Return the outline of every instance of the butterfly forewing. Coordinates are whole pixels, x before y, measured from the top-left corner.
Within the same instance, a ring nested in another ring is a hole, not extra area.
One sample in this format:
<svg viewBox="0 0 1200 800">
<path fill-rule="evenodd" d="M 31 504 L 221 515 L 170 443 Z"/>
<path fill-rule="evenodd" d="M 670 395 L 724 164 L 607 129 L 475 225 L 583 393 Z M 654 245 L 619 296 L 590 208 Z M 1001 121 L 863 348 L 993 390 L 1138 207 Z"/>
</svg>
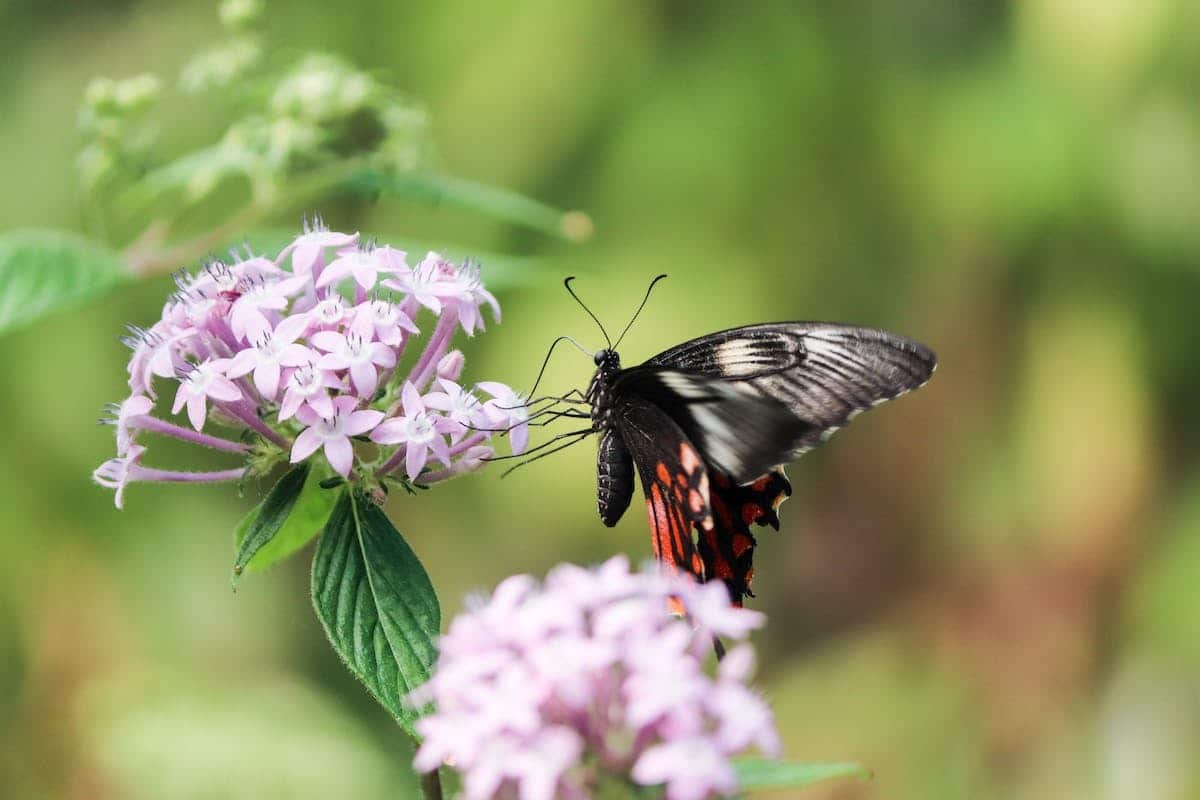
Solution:
<svg viewBox="0 0 1200 800">
<path fill-rule="evenodd" d="M 862 411 L 917 388 L 928 380 L 936 365 L 936 356 L 921 344 L 883 330 L 826 323 L 801 322 L 754 325 L 719 332 L 680 344 L 650 359 L 646 364 L 721 380 L 747 394 L 772 399 L 786 406 L 794 415 L 811 426 L 779 463 L 790 460 L 816 445 Z"/>
</svg>

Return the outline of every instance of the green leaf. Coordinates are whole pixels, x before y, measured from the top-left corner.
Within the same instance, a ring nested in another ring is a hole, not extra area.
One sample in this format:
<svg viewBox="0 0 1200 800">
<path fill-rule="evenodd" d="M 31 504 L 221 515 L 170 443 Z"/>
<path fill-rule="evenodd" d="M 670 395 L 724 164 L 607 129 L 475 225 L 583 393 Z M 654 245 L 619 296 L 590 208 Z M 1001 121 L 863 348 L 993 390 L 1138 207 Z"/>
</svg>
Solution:
<svg viewBox="0 0 1200 800">
<path fill-rule="evenodd" d="M 450 176 L 427 172 L 391 173 L 368 168 L 357 172 L 348 182 L 349 189 L 367 193 L 383 193 L 402 198 L 452 206 L 479 213 L 514 224 L 524 226 L 564 240 L 578 242 L 589 238 L 592 232 L 592 221 L 582 212 L 565 212 L 511 191 Z"/>
<path fill-rule="evenodd" d="M 263 545 L 245 564 L 245 568 L 252 573 L 262 572 L 302 548 L 320 532 L 335 503 L 337 494 L 321 489 L 322 480 L 318 472 L 311 470 L 287 519 L 271 539 Z M 242 519 L 235 532 L 235 547 L 239 551 L 263 505 L 260 504 Z"/>
<path fill-rule="evenodd" d="M 261 570 L 301 547 L 319 531 L 321 524 L 332 505 L 332 501 L 322 497 L 320 490 L 308 492 L 308 508 L 299 508 L 298 503 L 309 484 L 309 465 L 305 462 L 286 473 L 269 492 L 266 498 L 241 521 L 235 531 L 236 556 L 233 571 L 236 577 L 250 564 L 257 570 Z M 274 547 L 273 559 L 264 549 L 276 542 L 286 527 L 289 535 L 287 542 Z M 326 500 L 323 507 L 320 500 Z"/>
<path fill-rule="evenodd" d="M 740 789 L 746 791 L 766 789 L 796 788 L 835 778 L 852 777 L 870 780 L 872 772 L 859 764 L 846 762 L 824 763 L 793 763 L 761 759 L 747 758 L 734 760 L 733 765 L 738 777 Z"/>
<path fill-rule="evenodd" d="M 4 333 L 37 320 L 53 312 L 73 306 L 103 294 L 131 277 L 118 254 L 99 242 L 62 231 L 44 230 L 18 230 L 0 234 L 0 333 Z"/>
<path fill-rule="evenodd" d="M 313 561 L 312 590 L 314 607 L 334 648 L 349 668 L 409 733 L 415 735 L 413 724 L 422 712 L 407 705 L 405 699 L 410 692 L 427 681 L 436 657 L 435 639 L 440 629 L 440 609 L 434 589 L 421 563 L 382 511 L 367 498 L 348 490 L 343 492 L 320 538 Z"/>
</svg>

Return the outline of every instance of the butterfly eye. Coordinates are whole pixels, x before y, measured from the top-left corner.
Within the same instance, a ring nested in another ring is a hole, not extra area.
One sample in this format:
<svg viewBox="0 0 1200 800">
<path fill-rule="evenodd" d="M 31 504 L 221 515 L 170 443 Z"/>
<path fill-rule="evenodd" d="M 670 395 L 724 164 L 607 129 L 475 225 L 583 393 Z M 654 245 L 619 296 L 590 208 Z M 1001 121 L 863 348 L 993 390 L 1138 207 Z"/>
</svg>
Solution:
<svg viewBox="0 0 1200 800">
<path fill-rule="evenodd" d="M 607 349 L 599 349 L 594 355 L 594 363 L 598 366 L 602 365 L 609 357 L 611 351 Z"/>
</svg>

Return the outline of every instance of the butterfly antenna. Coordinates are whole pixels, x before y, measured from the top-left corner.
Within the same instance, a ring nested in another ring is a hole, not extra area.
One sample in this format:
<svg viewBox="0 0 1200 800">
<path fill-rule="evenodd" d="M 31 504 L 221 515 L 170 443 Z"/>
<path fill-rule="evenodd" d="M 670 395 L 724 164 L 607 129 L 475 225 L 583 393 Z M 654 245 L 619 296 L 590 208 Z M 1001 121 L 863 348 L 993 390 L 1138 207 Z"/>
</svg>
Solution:
<svg viewBox="0 0 1200 800">
<path fill-rule="evenodd" d="M 614 349 L 619 346 L 625 335 L 636 320 L 647 303 L 653 289 L 658 282 L 667 277 L 667 274 L 660 274 L 652 280 L 647 289 L 644 297 L 641 303 L 624 329 L 621 333 L 616 342 L 610 349 Z"/>
<path fill-rule="evenodd" d="M 575 280 L 575 276 L 569 276 L 564 281 L 564 286 L 568 292 L 585 311 L 596 323 L 600 329 L 610 350 L 614 346 L 604 327 L 596 316 L 583 302 L 574 291 L 571 287 L 571 282 Z"/>
<path fill-rule="evenodd" d="M 594 357 L 594 354 L 588 351 L 577 341 L 572 337 L 564 335 L 556 338 L 550 346 L 542 364 L 532 389 L 528 393 L 526 397 L 533 397 L 548 365 L 550 359 L 556 346 L 563 341 L 569 341 L 587 356 Z"/>
</svg>

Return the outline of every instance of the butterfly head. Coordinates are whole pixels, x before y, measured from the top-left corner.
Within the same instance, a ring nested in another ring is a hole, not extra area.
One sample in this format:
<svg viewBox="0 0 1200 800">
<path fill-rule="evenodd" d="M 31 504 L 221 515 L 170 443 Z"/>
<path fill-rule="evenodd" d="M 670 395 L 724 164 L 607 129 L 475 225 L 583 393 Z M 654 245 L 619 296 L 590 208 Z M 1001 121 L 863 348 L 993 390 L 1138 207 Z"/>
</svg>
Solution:
<svg viewBox="0 0 1200 800">
<path fill-rule="evenodd" d="M 596 351 L 593 356 L 595 365 L 599 368 L 606 371 L 614 371 L 620 369 L 620 361 L 619 354 L 614 350 L 607 348 L 603 348 Z"/>
</svg>

